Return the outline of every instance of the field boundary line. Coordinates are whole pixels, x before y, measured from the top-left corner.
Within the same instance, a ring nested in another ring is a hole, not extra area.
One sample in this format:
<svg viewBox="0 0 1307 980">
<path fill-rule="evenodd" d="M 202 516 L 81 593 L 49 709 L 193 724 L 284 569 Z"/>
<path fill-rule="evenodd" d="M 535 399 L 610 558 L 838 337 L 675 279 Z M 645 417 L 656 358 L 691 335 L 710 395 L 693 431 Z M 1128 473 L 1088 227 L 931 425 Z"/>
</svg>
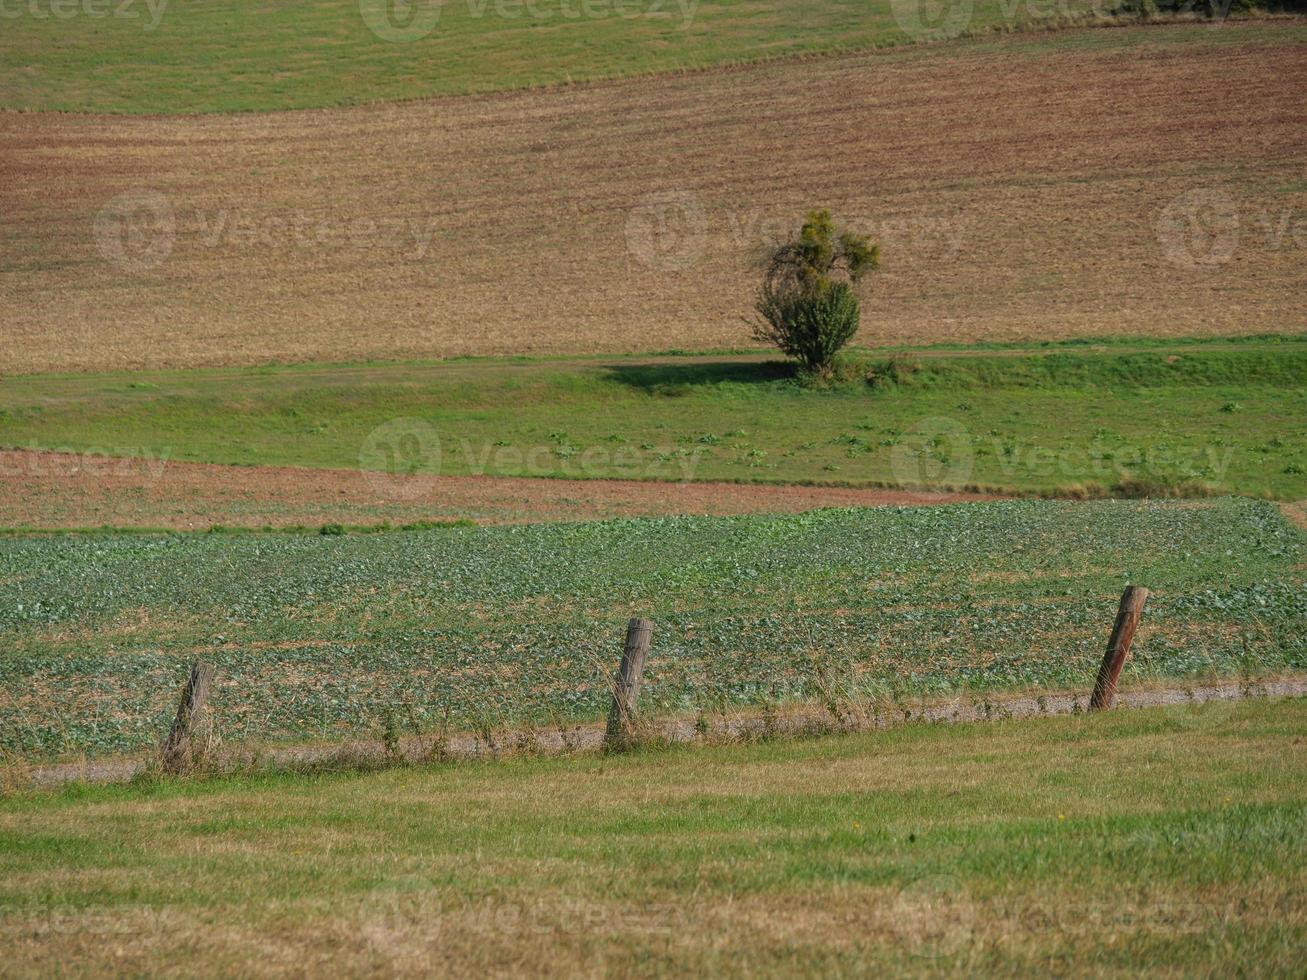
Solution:
<svg viewBox="0 0 1307 980">
<path fill-rule="evenodd" d="M 806 702 L 755 711 L 655 719 L 643 726 L 646 745 L 705 745 L 881 731 L 910 724 L 966 724 L 1024 718 L 1089 713 L 1089 693 L 1060 690 L 1047 692 L 977 693 L 907 701 L 821 706 Z M 380 739 L 362 739 L 336 743 L 244 749 L 224 753 L 213 763 L 215 775 L 305 770 L 318 771 L 376 769 L 392 765 L 491 760 L 523 755 L 561 756 L 602 752 L 607 723 L 599 721 L 575 725 L 508 730 L 487 736 L 468 733 L 401 737 L 397 753 L 390 752 Z M 1268 677 L 1182 683 L 1145 684 L 1117 692 L 1114 710 L 1266 699 L 1280 700 L 1307 696 L 1307 672 Z M 9 775 L 10 788 L 52 789 L 75 783 L 125 783 L 150 773 L 150 761 L 140 758 L 113 758 L 33 766 Z"/>
</svg>

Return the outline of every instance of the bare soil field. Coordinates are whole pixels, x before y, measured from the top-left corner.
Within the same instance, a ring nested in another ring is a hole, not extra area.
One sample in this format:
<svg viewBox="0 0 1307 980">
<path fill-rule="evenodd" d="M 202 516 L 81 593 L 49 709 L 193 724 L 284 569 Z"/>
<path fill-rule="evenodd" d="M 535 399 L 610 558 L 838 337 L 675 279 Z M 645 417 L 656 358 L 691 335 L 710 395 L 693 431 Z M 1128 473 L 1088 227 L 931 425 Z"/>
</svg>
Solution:
<svg viewBox="0 0 1307 980">
<path fill-rule="evenodd" d="M 611 480 L 572 480 L 462 476 L 420 477 L 409 481 L 352 470 L 223 466 L 148 459 L 114 458 L 44 452 L 0 451 L 0 527 L 48 528 L 137 527 L 197 530 L 219 525 L 242 528 L 316 526 L 331 523 L 358 525 L 465 519 L 485 524 L 518 523 L 680 514 L 722 515 L 793 512 L 829 507 L 944 503 L 995 498 L 978 495 L 811 486 L 770 486 L 724 483 L 669 483 Z"/>
<path fill-rule="evenodd" d="M 748 345 L 747 315 L 762 247 L 819 204 L 880 239 L 884 264 L 864 304 L 864 343 L 1037 339 L 1110 334 L 1195 335 L 1301 330 L 1307 322 L 1307 52 L 1301 20 L 1238 25 L 1147 27 L 999 38 L 631 81 L 376 107 L 254 115 L 137 118 L 0 113 L 0 305 L 4 334 L 0 373 L 490 354 L 651 351 Z"/>
</svg>

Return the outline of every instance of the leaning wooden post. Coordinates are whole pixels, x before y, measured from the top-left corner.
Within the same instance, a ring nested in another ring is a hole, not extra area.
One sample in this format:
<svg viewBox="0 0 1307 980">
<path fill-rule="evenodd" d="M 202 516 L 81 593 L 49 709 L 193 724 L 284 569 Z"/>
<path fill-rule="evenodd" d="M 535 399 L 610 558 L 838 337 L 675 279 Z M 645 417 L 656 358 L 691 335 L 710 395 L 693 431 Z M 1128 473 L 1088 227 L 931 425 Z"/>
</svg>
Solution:
<svg viewBox="0 0 1307 980">
<path fill-rule="evenodd" d="M 214 667 L 202 662 L 197 662 L 192 665 L 187 683 L 184 688 L 170 732 L 161 750 L 161 759 L 164 770 L 172 774 L 180 774 L 190 767 L 191 759 L 191 741 L 195 726 L 209 696 L 214 676 Z"/>
<path fill-rule="evenodd" d="M 628 748 L 636 737 L 636 718 L 638 695 L 644 666 L 651 645 L 652 621 L 642 618 L 632 618 L 628 624 L 624 651 L 614 683 L 613 698 L 608 719 L 604 747 L 610 750 Z"/>
<path fill-rule="evenodd" d="M 1127 586 L 1120 601 L 1118 612 L 1103 660 L 1100 666 L 1090 702 L 1090 711 L 1104 710 L 1111 706 L 1116 692 L 1118 678 L 1125 663 L 1129 657 L 1131 645 L 1149 592 L 1145 587 Z"/>
</svg>

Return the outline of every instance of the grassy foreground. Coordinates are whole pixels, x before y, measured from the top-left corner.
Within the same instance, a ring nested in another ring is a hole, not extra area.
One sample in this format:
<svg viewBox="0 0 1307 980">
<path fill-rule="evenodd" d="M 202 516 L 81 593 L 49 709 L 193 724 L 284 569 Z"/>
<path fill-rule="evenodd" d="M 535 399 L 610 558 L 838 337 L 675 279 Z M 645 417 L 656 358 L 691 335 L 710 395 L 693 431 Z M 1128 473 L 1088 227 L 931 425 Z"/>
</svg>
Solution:
<svg viewBox="0 0 1307 980">
<path fill-rule="evenodd" d="M 386 365 L 277 367 L 86 375 L 33 375 L 0 379 L 0 441 L 2 445 L 217 463 L 356 468 L 393 473 L 957 486 L 972 484 L 1019 491 L 1093 493 L 1130 483 L 1296 499 L 1307 496 L 1307 450 L 1299 423 L 1307 414 L 1307 343 L 1301 338 L 1257 338 L 1241 341 L 1195 343 L 1154 341 L 1053 345 L 1033 351 L 976 348 L 903 355 L 891 366 L 888 352 L 853 354 L 850 382 L 816 391 L 798 385 L 785 365 L 755 356 L 576 359 L 565 361 L 495 359 Z"/>
<path fill-rule="evenodd" d="M 516 88 L 722 65 L 786 55 L 907 43 L 920 38 L 911 4 L 901 24 L 889 0 L 627 0 L 446 0 L 394 5 L 388 21 L 383 0 L 320 0 L 270 5 L 249 0 L 119 0 L 107 5 L 60 4 L 47 0 L 23 0 L 0 11 L 0 107 L 125 113 L 260 110 L 326 106 Z M 989 30 L 1108 8 L 1085 0 L 1069 0 L 1051 5 L 980 0 L 965 9 L 957 30 Z M 417 36 L 407 37 L 410 11 Z"/>
<path fill-rule="evenodd" d="M 326 967 L 338 972 L 570 975 L 757 975 L 902 973 L 1288 975 L 1298 972 L 1307 926 L 1307 752 L 1301 751 L 1307 703 L 1296 700 L 1173 708 L 950 727 L 911 727 L 873 735 L 659 752 L 612 758 L 535 759 L 358 774 L 89 788 L 0 800 L 0 942 L 11 975 L 65 973 L 298 975 Z"/>
<path fill-rule="evenodd" d="M 152 746 L 165 730 L 189 662 L 203 656 L 220 672 L 213 703 L 217 729 L 226 741 L 378 738 L 388 725 L 422 733 L 603 717 L 627 616 L 649 615 L 658 623 L 641 703 L 651 711 L 712 718 L 718 710 L 798 699 L 854 698 L 886 708 L 919 695 L 1031 688 L 1084 689 L 1093 678 L 1123 585 L 1130 581 L 1154 589 L 1129 667 L 1131 679 L 1179 679 L 1307 669 L 1307 601 L 1302 538 L 1270 503 L 1227 498 L 1203 503 L 1012 501 L 931 507 L 831 510 L 779 517 L 675 518 L 418 531 L 341 537 L 313 535 L 104 535 L 0 538 L 0 752 L 29 758 L 103 754 Z"/>
</svg>

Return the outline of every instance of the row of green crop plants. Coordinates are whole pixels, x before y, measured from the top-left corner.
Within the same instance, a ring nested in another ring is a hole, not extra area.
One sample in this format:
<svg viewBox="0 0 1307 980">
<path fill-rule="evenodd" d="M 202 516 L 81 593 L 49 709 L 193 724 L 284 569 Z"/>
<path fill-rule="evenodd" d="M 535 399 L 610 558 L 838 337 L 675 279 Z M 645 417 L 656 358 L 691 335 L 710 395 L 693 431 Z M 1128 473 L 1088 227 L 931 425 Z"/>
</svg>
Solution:
<svg viewBox="0 0 1307 980">
<path fill-rule="evenodd" d="M 1199 502 L 1009 501 L 951 507 L 835 510 L 779 517 L 681 518 L 488 528 L 449 528 L 364 536 L 125 535 L 12 538 L 0 541 L 0 747 L 13 758 L 34 759 L 142 750 L 164 734 L 189 663 L 204 658 L 219 669 L 211 711 L 225 742 L 345 739 L 394 731 L 477 730 L 602 717 L 628 615 L 649 615 L 657 624 L 641 702 L 648 712 L 698 714 L 832 695 L 900 700 L 939 694 L 1027 688 L 1083 688 L 1094 674 L 1123 584 L 1135 582 L 1153 589 L 1127 680 L 1270 673 L 1307 667 L 1307 601 L 1302 538 L 1269 503 L 1230 498 Z"/>
</svg>

